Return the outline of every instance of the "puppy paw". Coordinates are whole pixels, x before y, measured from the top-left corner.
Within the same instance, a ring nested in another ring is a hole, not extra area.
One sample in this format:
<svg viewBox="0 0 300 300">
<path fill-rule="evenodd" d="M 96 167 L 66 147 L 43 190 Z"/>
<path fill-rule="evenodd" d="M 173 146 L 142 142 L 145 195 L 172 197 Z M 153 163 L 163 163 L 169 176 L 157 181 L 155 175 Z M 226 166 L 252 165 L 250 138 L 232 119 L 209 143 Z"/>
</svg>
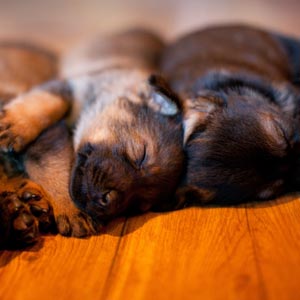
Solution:
<svg viewBox="0 0 300 300">
<path fill-rule="evenodd" d="M 25 93 L 12 100 L 6 105 L 4 107 L 0 113 L 0 149 L 6 151 L 13 150 L 16 152 L 23 150 L 28 144 L 36 139 L 42 131 L 50 126 L 62 118 L 69 108 L 69 103 L 62 97 L 42 89 L 36 89 L 26 93 Z"/>
<path fill-rule="evenodd" d="M 23 131 L 27 129 L 19 125 L 19 119 L 17 118 L 22 118 L 21 115 L 17 115 L 13 116 L 13 115 L 9 113 L 9 111 L 4 109 L 0 113 L 0 149 L 4 151 L 11 151 L 13 150 L 18 152 L 24 148 L 26 144 L 24 138 L 21 136 L 25 133 Z"/>
<path fill-rule="evenodd" d="M 6 243 L 9 245 L 18 246 L 26 245 L 34 243 L 39 237 L 38 222 L 32 214 L 26 205 L 20 201 L 15 193 L 9 192 L 4 192 L 0 194 L 2 206 L 1 204 L 2 215 L 4 215 L 1 221 L 6 223 L 1 225 L 5 228 L 7 239 Z"/>
<path fill-rule="evenodd" d="M 78 210 L 74 209 L 75 210 L 71 213 L 66 213 L 57 215 L 56 219 L 57 229 L 60 234 L 64 236 L 69 236 L 81 238 L 86 237 L 97 234 L 97 229 L 93 223 L 92 219 L 90 217 L 83 213 Z"/>
<path fill-rule="evenodd" d="M 33 243 L 38 240 L 40 233 L 44 233 L 54 231 L 55 225 L 53 213 L 53 210 L 44 191 L 40 186 L 29 180 L 23 179 L 10 180 L 8 191 L 3 191 L 0 195 L 0 225 L 3 236 L 1 243 L 8 246 L 19 247 L 25 246 Z"/>
<path fill-rule="evenodd" d="M 54 230 L 55 224 L 54 216 L 52 207 L 48 198 L 46 194 L 41 187 L 34 183 L 30 181 L 26 181 L 18 191 L 18 196 L 20 200 L 28 206 L 30 211 L 35 218 L 38 222 L 39 226 L 39 230 L 43 233 L 46 233 Z"/>
</svg>

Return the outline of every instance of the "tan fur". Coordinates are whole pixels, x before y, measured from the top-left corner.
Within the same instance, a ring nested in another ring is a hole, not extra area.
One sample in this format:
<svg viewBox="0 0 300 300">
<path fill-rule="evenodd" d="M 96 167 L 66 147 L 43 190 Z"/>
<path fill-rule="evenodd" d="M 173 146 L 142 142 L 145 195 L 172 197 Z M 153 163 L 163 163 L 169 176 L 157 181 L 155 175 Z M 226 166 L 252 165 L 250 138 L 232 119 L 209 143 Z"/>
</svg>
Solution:
<svg viewBox="0 0 300 300">
<path fill-rule="evenodd" d="M 1 124 L 2 128 L 7 128 L 7 130 L 3 130 L 0 136 L 0 144 L 3 150 L 12 147 L 16 152 L 21 150 L 38 136 L 41 131 L 47 128 L 52 124 L 61 119 L 66 113 L 69 108 L 67 102 L 60 97 L 38 89 L 24 95 L 21 95 L 13 101 L 7 104 L 1 113 Z M 20 137 L 19 132 L 23 132 L 22 137 Z M 42 101 L 43 105 L 40 105 Z"/>
<path fill-rule="evenodd" d="M 132 115 L 121 108 L 128 101 L 138 104 L 141 104 L 141 99 L 138 95 L 142 93 L 146 94 L 149 93 L 149 88 L 145 83 L 150 73 L 150 71 L 136 69 L 135 70 L 123 68 L 121 69 L 112 69 L 98 75 L 90 77 L 90 83 L 94 89 L 94 93 L 98 100 L 96 100 L 86 109 L 82 108 L 79 120 L 77 121 L 76 130 L 74 136 L 74 145 L 75 151 L 79 148 L 81 144 L 87 141 L 96 142 L 100 142 L 106 139 L 108 143 L 110 139 L 113 141 L 112 131 L 109 128 L 109 124 L 112 124 L 116 121 L 130 122 Z M 84 103 L 82 98 L 76 97 L 76 102 Z M 87 93 L 81 92 L 84 96 Z M 75 93 L 77 91 L 75 85 Z"/>
</svg>

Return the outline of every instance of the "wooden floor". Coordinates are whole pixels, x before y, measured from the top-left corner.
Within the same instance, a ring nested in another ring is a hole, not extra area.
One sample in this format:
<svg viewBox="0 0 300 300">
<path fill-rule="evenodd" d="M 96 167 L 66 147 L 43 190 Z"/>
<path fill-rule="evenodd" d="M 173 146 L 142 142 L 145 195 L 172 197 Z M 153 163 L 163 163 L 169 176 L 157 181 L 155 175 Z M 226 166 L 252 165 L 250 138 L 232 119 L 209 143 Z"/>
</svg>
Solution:
<svg viewBox="0 0 300 300">
<path fill-rule="evenodd" d="M 226 208 L 193 208 L 171 213 L 161 214 L 149 213 L 143 216 L 117 220 L 108 226 L 102 235 L 83 240 L 57 236 L 44 238 L 43 243 L 25 251 L 5 252 L 0 253 L 0 300 L 67 299 L 128 299 L 132 300 L 143 299 L 223 299 L 253 299 L 257 300 L 280 299 L 300 299 L 300 202 L 296 195 L 268 203 Z"/>
<path fill-rule="evenodd" d="M 193 208 L 171 213 L 161 214 L 149 213 L 138 217 L 116 220 L 99 236 L 83 240 L 66 238 L 59 236 L 45 238 L 42 243 L 24 251 L 0 251 L 0 300 L 87 300 L 190 299 L 229 300 L 287 300 L 300 300 L 300 197 L 294 195 L 267 203 L 225 208 Z M 161 31 L 167 36 L 173 37 L 177 34 L 208 23 L 235 21 L 249 22 L 300 36 L 299 0 L 278 1 L 241 1 L 237 0 L 185 1 L 160 0 L 146 1 L 135 0 L 127 1 L 92 1 L 66 0 L 39 1 L 35 0 L 18 1 L 0 1 L 0 38 L 16 38 L 35 39 L 60 51 L 65 49 L 80 37 L 93 33 L 139 24 L 146 25 Z M 162 8 L 158 10 L 158 3 Z"/>
</svg>

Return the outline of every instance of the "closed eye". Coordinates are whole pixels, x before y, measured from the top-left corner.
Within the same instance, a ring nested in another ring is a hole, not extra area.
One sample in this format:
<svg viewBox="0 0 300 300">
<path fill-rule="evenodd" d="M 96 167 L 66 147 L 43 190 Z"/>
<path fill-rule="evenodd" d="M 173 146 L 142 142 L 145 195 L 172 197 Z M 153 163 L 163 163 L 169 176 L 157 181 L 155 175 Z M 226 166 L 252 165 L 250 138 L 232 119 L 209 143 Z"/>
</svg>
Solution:
<svg viewBox="0 0 300 300">
<path fill-rule="evenodd" d="M 136 161 L 136 166 L 137 164 L 140 169 L 146 160 L 147 154 L 146 148 L 146 146 L 144 143 L 143 152 L 143 153 L 140 159 Z"/>
<path fill-rule="evenodd" d="M 291 147 L 291 145 L 288 137 L 286 131 L 283 127 L 279 122 L 275 121 L 276 124 L 281 133 L 282 136 L 285 141 L 287 148 L 290 149 Z"/>
<path fill-rule="evenodd" d="M 147 155 L 146 146 L 144 143 L 143 148 L 142 155 L 137 159 L 132 159 L 126 152 L 124 155 L 124 160 L 132 167 L 137 170 L 139 170 L 145 162 L 147 158 Z"/>
</svg>

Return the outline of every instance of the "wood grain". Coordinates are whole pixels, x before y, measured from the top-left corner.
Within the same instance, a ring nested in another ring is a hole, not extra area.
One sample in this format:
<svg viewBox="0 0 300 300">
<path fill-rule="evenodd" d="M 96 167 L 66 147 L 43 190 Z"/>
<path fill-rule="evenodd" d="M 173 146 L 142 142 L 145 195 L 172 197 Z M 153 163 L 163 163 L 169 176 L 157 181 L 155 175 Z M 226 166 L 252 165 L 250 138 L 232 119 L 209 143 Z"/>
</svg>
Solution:
<svg viewBox="0 0 300 300">
<path fill-rule="evenodd" d="M 249 228 L 249 233 L 251 237 L 255 253 L 258 271 L 260 275 L 266 297 L 265 299 L 299 299 L 300 295 L 299 285 L 300 265 L 300 200 L 294 197 L 280 199 L 272 205 L 267 207 L 256 207 L 248 208 L 247 213 Z"/>
<path fill-rule="evenodd" d="M 131 299 L 264 299 L 263 291 L 255 262 L 255 258 L 252 243 L 248 229 L 245 208 L 192 208 L 183 211 L 157 216 L 150 214 L 146 217 L 141 217 L 129 220 L 126 225 L 125 235 L 121 241 L 117 256 L 112 269 L 112 279 L 106 287 L 103 299 L 121 299 L 123 295 L 131 295 Z M 136 226 L 141 229 L 132 232 Z M 139 227 L 144 223 L 143 228 Z M 130 260 L 130 264 L 125 262 Z"/>
<path fill-rule="evenodd" d="M 45 238 L 43 245 L 38 245 L 27 251 L 19 251 L 13 252 L 5 251 L 0 254 L 0 280 L 1 284 L 0 291 L 0 299 L 3 300 L 68 299 L 80 300 L 85 299 L 99 299 L 112 264 L 125 221 L 121 219 L 109 226 L 109 230 L 99 236 L 86 239 L 65 238 L 60 236 L 50 237 Z"/>
<path fill-rule="evenodd" d="M 170 213 L 160 214 L 150 213 L 125 220 L 121 219 L 114 222 L 103 235 L 84 240 L 62 238 L 58 236 L 46 238 L 44 244 L 23 252 L 1 252 L 0 257 L 0 299 L 6 300 L 65 299 L 157 299 L 263 299 L 299 299 L 300 255 L 300 201 L 295 195 L 267 203 L 227 208 L 192 208 Z"/>
</svg>

